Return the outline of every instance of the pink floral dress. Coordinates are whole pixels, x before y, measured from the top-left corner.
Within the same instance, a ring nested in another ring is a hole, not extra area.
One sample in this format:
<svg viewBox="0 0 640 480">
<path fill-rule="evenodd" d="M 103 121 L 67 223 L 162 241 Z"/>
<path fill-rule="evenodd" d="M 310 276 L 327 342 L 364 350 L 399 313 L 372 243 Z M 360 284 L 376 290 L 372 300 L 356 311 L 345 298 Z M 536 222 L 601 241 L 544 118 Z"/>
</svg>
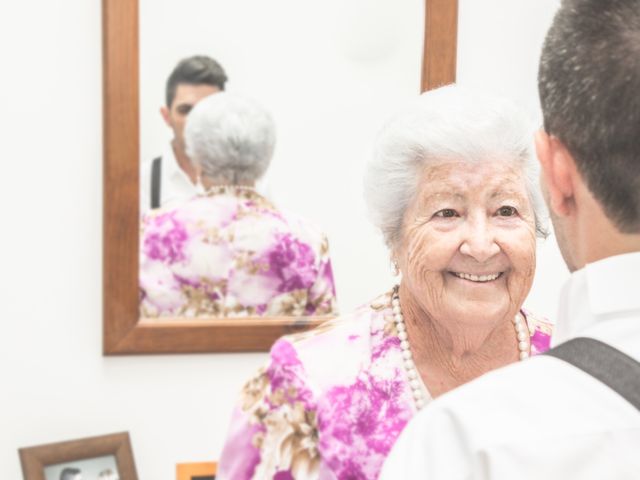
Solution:
<svg viewBox="0 0 640 480">
<path fill-rule="evenodd" d="M 390 306 L 390 294 L 386 294 L 351 314 L 330 321 L 313 331 L 280 339 L 272 347 L 269 364 L 244 386 L 220 460 L 218 476 L 221 480 L 270 479 L 278 480 L 295 479 L 376 479 L 386 457 L 401 431 L 417 411 L 403 364 L 400 346 Z M 552 328 L 551 324 L 523 310 L 530 331 L 532 353 L 537 354 L 548 350 Z"/>
<path fill-rule="evenodd" d="M 220 188 L 206 195 L 200 195 L 175 207 L 151 211 L 142 218 L 140 240 L 140 308 L 142 317 L 179 316 L 214 316 L 319 315 L 336 313 L 335 291 L 327 239 L 321 232 L 303 220 L 278 210 L 266 199 L 253 190 Z"/>
</svg>

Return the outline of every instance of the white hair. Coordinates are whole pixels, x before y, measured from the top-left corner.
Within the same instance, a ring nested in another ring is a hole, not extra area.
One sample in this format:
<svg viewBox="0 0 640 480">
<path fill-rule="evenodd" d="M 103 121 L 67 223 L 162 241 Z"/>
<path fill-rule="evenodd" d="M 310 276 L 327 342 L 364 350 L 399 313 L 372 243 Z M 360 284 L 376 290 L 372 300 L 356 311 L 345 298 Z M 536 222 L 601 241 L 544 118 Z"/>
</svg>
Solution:
<svg viewBox="0 0 640 480">
<path fill-rule="evenodd" d="M 235 94 L 220 92 L 211 95 L 198 102 L 188 116 L 184 133 L 187 153 L 193 163 L 199 165 L 204 176 L 221 179 L 230 184 L 254 182 L 265 173 L 270 163 L 275 145 L 275 123 L 269 112 L 253 100 Z"/>
<path fill-rule="evenodd" d="M 368 163 L 364 181 L 365 199 L 374 224 L 381 230 L 386 244 L 391 250 L 398 245 L 405 211 L 417 192 L 418 182 L 426 166 L 431 163 L 450 160 L 476 162 L 497 159 L 508 161 L 521 168 L 524 174 L 528 194 L 534 214 L 537 235 L 545 238 L 547 234 L 547 212 L 538 184 L 539 165 L 532 155 L 533 130 L 532 123 L 511 103 L 501 98 L 493 98 L 452 84 L 420 95 L 405 109 L 390 119 L 384 126 L 378 136 L 372 160 Z"/>
</svg>

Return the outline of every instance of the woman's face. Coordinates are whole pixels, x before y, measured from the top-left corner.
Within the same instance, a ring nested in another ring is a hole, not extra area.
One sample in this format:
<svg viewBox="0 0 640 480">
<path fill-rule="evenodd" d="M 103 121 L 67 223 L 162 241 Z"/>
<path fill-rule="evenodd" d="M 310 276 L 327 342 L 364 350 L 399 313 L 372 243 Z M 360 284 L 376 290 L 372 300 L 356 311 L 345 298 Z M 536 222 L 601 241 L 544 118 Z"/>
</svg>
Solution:
<svg viewBox="0 0 640 480">
<path fill-rule="evenodd" d="M 461 161 L 436 163 L 428 166 L 421 177 L 415 197 L 405 213 L 400 245 L 393 251 L 402 274 L 403 289 L 410 294 L 414 303 L 435 321 L 455 319 L 460 325 L 477 326 L 494 324 L 518 311 L 530 289 L 535 271 L 535 250 L 536 244 L 534 214 L 527 195 L 524 177 L 520 169 L 502 161 L 490 161 L 474 163 Z"/>
</svg>

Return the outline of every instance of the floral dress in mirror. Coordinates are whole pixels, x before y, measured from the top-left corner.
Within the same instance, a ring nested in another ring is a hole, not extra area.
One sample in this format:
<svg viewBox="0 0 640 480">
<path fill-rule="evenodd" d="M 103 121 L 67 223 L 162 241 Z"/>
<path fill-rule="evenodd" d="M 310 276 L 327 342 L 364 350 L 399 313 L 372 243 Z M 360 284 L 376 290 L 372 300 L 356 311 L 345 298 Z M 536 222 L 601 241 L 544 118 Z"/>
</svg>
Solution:
<svg viewBox="0 0 640 480">
<path fill-rule="evenodd" d="M 142 218 L 140 237 L 140 314 L 144 317 L 174 316 L 179 317 L 214 316 L 279 316 L 320 315 L 336 313 L 335 291 L 327 239 L 321 232 L 304 220 L 278 210 L 266 199 L 251 189 L 220 188 L 173 207 L 151 211 Z"/>
<path fill-rule="evenodd" d="M 226 443 L 220 458 L 218 473 L 220 480 L 272 479 L 276 480 L 307 479 L 377 479 L 383 463 L 401 431 L 417 411 L 403 363 L 402 353 L 390 306 L 390 293 L 361 308 L 350 315 L 331 320 L 311 332 L 285 337 L 274 343 L 267 366 L 245 385 L 233 417 Z M 523 311 L 529 328 L 532 354 L 544 353 L 549 347 L 552 325 L 528 312 Z M 425 398 L 430 398 L 423 384 Z"/>
</svg>

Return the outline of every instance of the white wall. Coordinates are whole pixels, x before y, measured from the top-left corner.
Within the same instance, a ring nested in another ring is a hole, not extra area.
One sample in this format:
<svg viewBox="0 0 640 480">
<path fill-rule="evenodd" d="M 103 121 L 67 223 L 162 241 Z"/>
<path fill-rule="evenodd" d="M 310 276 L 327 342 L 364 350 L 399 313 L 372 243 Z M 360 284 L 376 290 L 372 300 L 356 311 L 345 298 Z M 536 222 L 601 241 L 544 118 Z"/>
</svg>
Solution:
<svg viewBox="0 0 640 480">
<path fill-rule="evenodd" d="M 0 286 L 3 321 L 0 350 L 0 479 L 21 479 L 17 447 L 127 430 L 131 433 L 140 479 L 172 480 L 176 462 L 205 460 L 219 454 L 233 397 L 246 377 L 263 361 L 265 354 L 152 356 L 109 358 L 101 357 L 101 192 L 102 176 L 100 2 L 31 0 L 0 5 L 0 41 L 4 47 L 0 91 L 3 173 L 0 177 L 0 197 L 4 206 L 0 242 L 3 276 Z M 335 60 L 349 75 L 327 79 L 326 88 L 309 90 L 315 72 L 291 49 L 291 57 L 301 64 L 298 83 L 290 85 L 291 97 L 283 91 L 267 99 L 282 127 L 272 183 L 280 201 L 324 226 L 330 237 L 342 310 L 348 310 L 391 284 L 385 250 L 365 220 L 361 194 L 361 174 L 375 130 L 392 105 L 413 94 L 418 85 L 421 8 L 419 0 L 372 2 L 352 0 L 328 3 L 327 10 L 296 8 L 310 21 L 309 30 L 339 33 L 331 45 Z M 496 89 L 535 109 L 535 66 L 539 42 L 557 1 L 461 0 L 459 82 Z M 551 240 L 540 249 L 539 272 L 529 306 L 553 316 L 558 287 L 567 275 Z M 293 115 L 302 99 L 310 110 L 325 118 L 309 127 Z M 273 32 L 288 28 L 287 16 L 270 21 Z M 255 96 L 268 96 L 271 90 L 264 84 Z M 389 19 L 392 33 L 378 34 Z M 397 17 L 385 14 L 393 2 Z M 261 40 L 246 37 L 254 46 Z M 363 24 L 353 23 L 360 18 L 369 19 Z"/>
</svg>

